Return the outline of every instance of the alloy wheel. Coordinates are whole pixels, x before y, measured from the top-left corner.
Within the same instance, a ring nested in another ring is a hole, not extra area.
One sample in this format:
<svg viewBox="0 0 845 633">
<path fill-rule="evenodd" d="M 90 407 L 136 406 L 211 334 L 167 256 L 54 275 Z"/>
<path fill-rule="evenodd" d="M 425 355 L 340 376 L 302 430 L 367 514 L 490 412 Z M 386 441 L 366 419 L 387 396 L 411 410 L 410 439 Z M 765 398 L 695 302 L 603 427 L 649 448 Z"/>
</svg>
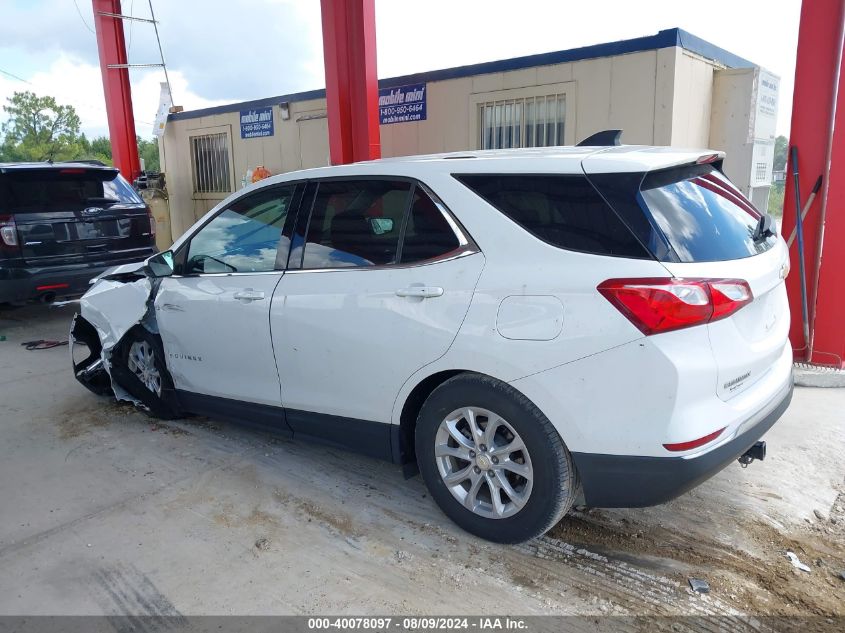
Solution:
<svg viewBox="0 0 845 633">
<path fill-rule="evenodd" d="M 529 453 L 521 437 L 509 423 L 494 412 L 482 408 L 469 406 L 452 411 L 440 424 L 435 439 L 435 456 L 441 477 L 453 496 L 465 507 L 474 513 L 486 518 L 499 519 L 515 515 L 526 505 L 532 490 L 533 470 Z"/>
<path fill-rule="evenodd" d="M 155 364 L 155 353 L 151 344 L 147 341 L 139 340 L 133 342 L 129 350 L 127 362 L 128 369 L 137 377 L 146 388 L 157 396 L 161 396 L 162 379 L 159 371 Z"/>
</svg>

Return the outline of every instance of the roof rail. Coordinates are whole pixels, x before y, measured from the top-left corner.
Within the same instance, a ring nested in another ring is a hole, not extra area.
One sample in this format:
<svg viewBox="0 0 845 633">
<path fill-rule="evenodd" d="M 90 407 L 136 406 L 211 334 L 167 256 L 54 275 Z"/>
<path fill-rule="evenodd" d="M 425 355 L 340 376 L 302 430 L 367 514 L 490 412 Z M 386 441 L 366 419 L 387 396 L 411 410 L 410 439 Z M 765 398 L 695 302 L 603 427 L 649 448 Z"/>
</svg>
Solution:
<svg viewBox="0 0 845 633">
<path fill-rule="evenodd" d="M 622 129 L 612 129 L 598 132 L 593 134 L 579 142 L 576 146 L 616 146 L 621 145 Z"/>
</svg>

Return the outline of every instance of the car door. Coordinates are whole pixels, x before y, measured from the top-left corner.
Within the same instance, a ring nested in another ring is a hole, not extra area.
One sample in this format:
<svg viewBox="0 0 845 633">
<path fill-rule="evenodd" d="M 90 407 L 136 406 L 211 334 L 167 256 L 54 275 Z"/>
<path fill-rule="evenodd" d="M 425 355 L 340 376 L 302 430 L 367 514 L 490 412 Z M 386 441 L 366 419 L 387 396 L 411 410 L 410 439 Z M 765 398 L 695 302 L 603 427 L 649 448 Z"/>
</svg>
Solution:
<svg viewBox="0 0 845 633">
<path fill-rule="evenodd" d="M 289 251 L 291 227 L 296 203 L 296 185 L 269 186 L 236 200 L 202 226 L 175 254 L 176 268 L 174 275 L 163 279 L 155 300 L 156 313 L 169 369 L 177 389 L 188 394 L 202 395 L 279 407 L 281 403 L 279 381 L 271 342 L 269 314 L 274 289 L 281 278 Z"/>
<path fill-rule="evenodd" d="M 398 179 L 331 179 L 309 184 L 296 230 L 288 271 L 277 286 L 271 310 L 271 327 L 287 420 L 294 433 L 321 437 L 380 457 L 389 453 L 389 424 L 393 403 L 403 383 L 416 371 L 447 352 L 466 314 L 485 259 L 439 201 L 417 183 Z"/>
</svg>

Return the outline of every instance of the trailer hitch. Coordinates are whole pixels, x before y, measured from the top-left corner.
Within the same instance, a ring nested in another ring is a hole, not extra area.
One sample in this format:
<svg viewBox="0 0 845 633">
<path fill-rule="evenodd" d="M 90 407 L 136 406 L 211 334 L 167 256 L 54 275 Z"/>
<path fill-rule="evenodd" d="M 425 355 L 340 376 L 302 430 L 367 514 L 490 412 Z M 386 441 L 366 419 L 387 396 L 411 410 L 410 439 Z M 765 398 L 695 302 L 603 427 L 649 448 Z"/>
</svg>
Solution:
<svg viewBox="0 0 845 633">
<path fill-rule="evenodd" d="M 743 468 L 746 468 L 749 464 L 755 460 L 764 460 L 766 455 L 766 441 L 758 441 L 737 459 Z"/>
</svg>

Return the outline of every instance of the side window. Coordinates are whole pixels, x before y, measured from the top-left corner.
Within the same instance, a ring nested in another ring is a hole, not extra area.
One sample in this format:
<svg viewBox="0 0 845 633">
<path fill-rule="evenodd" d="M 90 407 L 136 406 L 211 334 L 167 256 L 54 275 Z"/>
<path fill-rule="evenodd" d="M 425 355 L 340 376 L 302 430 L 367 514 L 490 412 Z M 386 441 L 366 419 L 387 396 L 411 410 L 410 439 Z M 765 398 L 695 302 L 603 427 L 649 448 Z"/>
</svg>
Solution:
<svg viewBox="0 0 845 633">
<path fill-rule="evenodd" d="M 411 210 L 405 232 L 401 256 L 401 263 L 411 263 L 425 260 L 440 256 L 457 249 L 460 245 L 459 240 L 438 206 L 420 187 L 415 187 Z"/>
<path fill-rule="evenodd" d="M 313 204 L 305 240 L 302 267 L 306 269 L 369 266 L 395 263 L 402 226 L 402 222 L 408 203 L 411 185 L 406 182 L 382 180 L 361 180 L 357 181 L 325 181 L 319 183 Z M 301 245 L 296 245 L 292 253 L 292 260 L 301 255 Z"/>
<path fill-rule="evenodd" d="M 289 237 L 283 236 L 283 230 L 296 186 L 283 187 L 272 187 L 236 201 L 228 208 L 215 217 L 190 239 L 184 268 L 186 274 L 250 272 L 266 272 L 284 268 L 290 245 Z"/>
<path fill-rule="evenodd" d="M 596 191 L 585 177 L 574 175 L 484 175 L 455 175 L 458 180 L 501 212 L 536 237 L 556 247 L 594 254 L 641 258 L 650 256 L 613 210 Z"/>
</svg>

